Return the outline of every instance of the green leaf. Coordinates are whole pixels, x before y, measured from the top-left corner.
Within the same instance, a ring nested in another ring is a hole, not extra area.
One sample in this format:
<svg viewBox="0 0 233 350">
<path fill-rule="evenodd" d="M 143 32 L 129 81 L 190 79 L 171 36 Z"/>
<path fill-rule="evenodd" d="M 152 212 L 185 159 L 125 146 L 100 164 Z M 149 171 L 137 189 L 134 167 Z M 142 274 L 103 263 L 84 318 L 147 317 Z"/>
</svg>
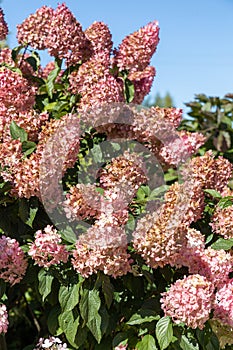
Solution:
<svg viewBox="0 0 233 350">
<path fill-rule="evenodd" d="M 156 336 L 161 349 L 162 350 L 166 349 L 169 345 L 171 342 L 173 338 L 173 332 L 172 323 L 170 317 L 166 316 L 165 316 L 158 321 L 156 325 Z"/>
<path fill-rule="evenodd" d="M 122 345 L 126 345 L 128 342 L 128 334 L 125 332 L 119 332 L 121 333 L 117 333 L 115 337 L 113 338 L 112 345 L 114 348 L 119 345 L 122 344 Z"/>
<path fill-rule="evenodd" d="M 114 288 L 110 281 L 110 280 L 109 276 L 105 276 L 105 274 L 103 278 L 102 276 L 102 289 L 104 296 L 107 307 L 110 308 L 111 305 L 113 300 L 114 292 Z"/>
<path fill-rule="evenodd" d="M 59 314 L 60 316 L 61 311 L 60 307 L 57 305 L 54 307 L 53 307 L 49 313 L 47 320 L 48 329 L 51 334 L 56 334 L 57 331 L 59 327 L 58 318 Z"/>
<path fill-rule="evenodd" d="M 10 131 L 12 139 L 20 139 L 21 142 L 27 141 L 28 137 L 28 136 L 25 130 L 17 125 L 13 120 L 10 125 Z"/>
<path fill-rule="evenodd" d="M 21 45 L 19 46 L 18 46 L 12 49 L 11 54 L 12 60 L 15 62 L 17 62 L 17 57 L 20 52 L 24 47 L 25 46 Z"/>
<path fill-rule="evenodd" d="M 95 163 L 99 163 L 103 162 L 102 150 L 101 149 L 100 145 L 93 145 L 95 146 L 91 149 L 91 153 L 95 162 Z"/>
<path fill-rule="evenodd" d="M 204 192 L 209 194 L 214 198 L 221 199 L 222 197 L 222 196 L 218 191 L 211 189 L 205 189 Z"/>
<path fill-rule="evenodd" d="M 66 311 L 59 315 L 58 320 L 59 320 L 59 324 L 61 328 L 65 334 L 67 339 L 73 347 L 78 348 L 78 347 L 75 343 L 75 339 L 77 332 L 78 327 L 80 322 L 80 317 L 74 318 L 72 311 Z"/>
<path fill-rule="evenodd" d="M 126 102 L 130 103 L 131 102 L 132 102 L 134 98 L 135 90 L 133 82 L 132 82 L 127 78 L 126 78 L 122 81 L 124 81 L 124 95 Z"/>
<path fill-rule="evenodd" d="M 34 152 L 34 150 L 35 150 L 37 146 L 36 143 L 29 141 L 23 141 L 22 144 L 22 150 L 24 154 L 24 156 L 27 156 Z"/>
<path fill-rule="evenodd" d="M 101 322 L 101 317 L 99 313 L 97 312 L 100 310 L 101 302 L 99 295 L 99 291 L 94 289 L 95 290 L 92 290 L 84 289 L 79 305 L 81 315 L 87 326 L 99 344 L 100 342 L 102 337 Z"/>
<path fill-rule="evenodd" d="M 42 296 L 42 301 L 44 301 L 46 297 L 50 294 L 51 290 L 52 284 L 54 277 L 48 273 L 48 271 L 41 269 L 38 274 L 39 286 L 38 285 L 39 292 Z"/>
<path fill-rule="evenodd" d="M 53 96 L 54 84 L 57 77 L 61 70 L 60 66 L 58 65 L 56 61 L 55 62 L 55 66 L 54 70 L 52 70 L 49 74 L 46 82 L 46 86 L 47 92 L 50 98 L 54 97 Z"/>
<path fill-rule="evenodd" d="M 77 240 L 77 236 L 76 235 L 70 226 L 68 226 L 64 229 L 59 231 L 60 234 L 62 238 L 66 241 L 70 243 L 75 244 Z"/>
<path fill-rule="evenodd" d="M 157 348 L 156 346 L 154 337 L 151 335 L 146 335 L 142 338 L 143 339 L 136 344 L 136 349 L 139 350 L 157 350 Z"/>
<path fill-rule="evenodd" d="M 33 223 L 36 216 L 37 210 L 38 212 L 38 208 L 30 208 L 29 215 L 29 217 L 25 223 L 32 228 L 33 228 Z"/>
<path fill-rule="evenodd" d="M 159 320 L 160 316 L 158 315 L 150 315 L 151 311 L 152 310 L 148 310 L 144 309 L 145 310 L 141 310 L 137 313 L 133 314 L 129 320 L 126 324 L 131 325 L 139 325 L 148 322 L 156 321 Z"/>
<path fill-rule="evenodd" d="M 227 240 L 222 238 L 219 238 L 218 240 L 211 245 L 211 249 L 212 248 L 216 250 L 220 250 L 222 249 L 226 250 L 230 250 L 232 248 L 233 244 L 233 238 Z"/>
<path fill-rule="evenodd" d="M 182 335 L 181 337 L 180 346 L 182 350 L 198 350 L 199 348 L 198 344 L 195 346 L 193 345 L 185 335 Z"/>
<path fill-rule="evenodd" d="M 227 196 L 221 199 L 220 200 L 218 203 L 218 207 L 220 207 L 222 209 L 226 208 L 233 205 L 233 197 L 231 196 Z"/>
<path fill-rule="evenodd" d="M 69 311 L 73 310 L 76 305 L 78 304 L 79 300 L 80 283 L 78 283 L 71 286 L 61 286 L 59 290 L 58 298 L 63 312 L 65 311 Z"/>
</svg>

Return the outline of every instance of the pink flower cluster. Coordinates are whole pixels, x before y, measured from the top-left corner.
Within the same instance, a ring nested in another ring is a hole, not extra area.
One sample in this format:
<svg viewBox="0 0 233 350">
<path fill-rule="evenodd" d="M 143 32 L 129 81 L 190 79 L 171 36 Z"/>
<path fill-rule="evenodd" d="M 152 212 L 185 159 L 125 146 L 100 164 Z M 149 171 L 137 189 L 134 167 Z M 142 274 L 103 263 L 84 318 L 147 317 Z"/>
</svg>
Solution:
<svg viewBox="0 0 233 350">
<path fill-rule="evenodd" d="M 0 239 L 0 276 L 4 281 L 8 282 L 12 285 L 19 283 L 25 274 L 28 264 L 23 251 L 16 240 L 10 238 L 3 235 Z"/>
<path fill-rule="evenodd" d="M 62 343 L 62 341 L 57 337 L 50 336 L 49 338 L 43 339 L 45 338 L 40 338 L 38 343 L 34 349 L 32 350 L 44 350 L 42 349 L 49 350 L 65 350 L 67 349 L 67 345 L 66 343 Z"/>
<path fill-rule="evenodd" d="M 0 104 L 7 108 L 13 108 L 17 111 L 23 111 L 32 108 L 35 102 L 35 98 L 36 90 L 33 86 L 28 83 L 28 81 L 19 74 L 7 68 L 3 68 L 0 72 Z"/>
<path fill-rule="evenodd" d="M 8 35 L 8 27 L 6 22 L 5 21 L 4 14 L 2 8 L 0 8 L 0 41 L 5 40 L 7 35 Z"/>
<path fill-rule="evenodd" d="M 68 259 L 69 254 L 64 245 L 61 244 L 62 240 L 56 229 L 49 225 L 47 225 L 42 232 L 42 230 L 37 231 L 35 235 L 35 239 L 34 243 L 32 243 L 28 252 L 28 255 L 32 257 L 36 264 L 43 267 L 47 267 L 58 264 L 62 262 L 66 263 Z"/>
<path fill-rule="evenodd" d="M 3 304 L 1 304 L 0 307 L 0 334 L 5 333 L 7 333 L 9 323 L 8 320 L 8 315 L 6 306 Z"/>
<path fill-rule="evenodd" d="M 161 306 L 166 316 L 170 316 L 175 323 L 183 322 L 189 327 L 203 329 L 206 321 L 209 319 L 211 310 L 212 309 L 214 297 L 212 284 L 204 277 L 197 274 L 186 277 L 185 276 L 182 280 L 178 280 L 170 287 L 169 291 L 162 293 Z"/>
</svg>

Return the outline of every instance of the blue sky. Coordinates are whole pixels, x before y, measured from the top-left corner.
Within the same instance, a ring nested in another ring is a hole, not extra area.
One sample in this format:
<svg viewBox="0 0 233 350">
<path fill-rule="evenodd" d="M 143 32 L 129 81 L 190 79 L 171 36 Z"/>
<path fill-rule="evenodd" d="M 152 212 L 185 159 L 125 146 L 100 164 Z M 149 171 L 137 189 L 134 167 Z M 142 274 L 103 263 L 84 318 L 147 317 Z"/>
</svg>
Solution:
<svg viewBox="0 0 233 350">
<path fill-rule="evenodd" d="M 163 95 L 168 91 L 172 96 L 177 107 L 185 109 L 184 103 L 193 100 L 195 93 L 205 93 L 210 96 L 222 96 L 229 92 L 233 93 L 233 0 L 143 0 L 120 0 L 116 1 L 98 0 L 87 0 L 83 1 L 73 0 L 64 1 L 85 29 L 95 20 L 105 22 L 109 27 L 113 36 L 114 46 L 118 45 L 124 37 L 155 19 L 159 21 L 160 29 L 160 42 L 151 62 L 156 68 L 157 74 L 154 81 L 151 94 L 158 92 Z M 12 0 L 3 0 L 1 4 L 11 32 L 8 40 L 10 47 L 16 46 L 16 25 L 22 22 L 29 14 L 44 5 L 56 7 L 59 1 L 49 0 L 20 1 Z"/>
</svg>

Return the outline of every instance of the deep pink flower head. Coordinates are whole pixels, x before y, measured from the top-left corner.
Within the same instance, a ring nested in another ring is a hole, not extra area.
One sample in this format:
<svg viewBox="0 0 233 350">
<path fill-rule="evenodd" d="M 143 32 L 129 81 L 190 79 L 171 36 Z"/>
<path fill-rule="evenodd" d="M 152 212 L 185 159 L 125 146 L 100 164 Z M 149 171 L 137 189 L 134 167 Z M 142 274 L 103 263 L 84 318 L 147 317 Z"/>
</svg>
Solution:
<svg viewBox="0 0 233 350">
<path fill-rule="evenodd" d="M 221 321 L 222 323 L 230 326 L 233 327 L 233 279 L 229 279 L 225 284 L 222 284 L 221 288 L 219 288 L 217 292 L 215 297 L 214 312 L 214 318 L 215 318 Z"/>
<path fill-rule="evenodd" d="M 4 236 L 0 237 L 0 276 L 4 281 L 8 282 L 12 285 L 20 282 L 24 275 L 26 271 L 27 267 L 27 261 L 24 255 L 24 253 L 20 247 L 18 242 L 14 239 Z"/>
<path fill-rule="evenodd" d="M 135 71 L 142 71 L 149 65 L 151 58 L 155 51 L 157 47 L 159 40 L 159 29 L 158 22 L 154 21 L 141 28 L 137 31 L 132 34 L 128 35 L 122 42 L 119 47 L 115 52 L 115 55 L 113 59 L 113 65 L 116 65 L 120 71 L 124 70 Z"/>
<path fill-rule="evenodd" d="M 91 108 L 100 106 L 101 105 L 106 103 L 117 102 L 123 102 L 124 100 L 123 90 L 121 84 L 119 84 L 115 78 L 109 74 L 101 79 L 95 84 L 93 84 L 90 88 L 85 94 L 83 93 L 80 104 L 79 106 L 82 111 L 85 111 Z"/>
<path fill-rule="evenodd" d="M 19 112 L 24 111 L 30 109 L 34 105 L 35 101 L 35 97 L 36 91 L 35 87 L 31 86 L 26 79 L 21 76 L 21 75 L 6 68 L 3 68 L 0 72 L 0 103 L 4 105 L 7 109 L 12 107 Z"/>
<path fill-rule="evenodd" d="M 0 8 L 0 41 L 3 40 L 5 40 L 7 35 L 8 35 L 8 27 L 6 22 L 4 18 L 4 14 L 2 8 Z"/>
<path fill-rule="evenodd" d="M 142 71 L 137 72 L 133 72 L 128 75 L 128 79 L 132 82 L 133 82 L 135 91 L 134 98 L 132 102 L 136 104 L 141 104 L 143 101 L 145 96 L 150 92 L 152 85 L 156 72 L 154 67 L 150 66 L 148 66 Z"/>
<path fill-rule="evenodd" d="M 67 7 L 64 3 L 59 5 L 54 12 L 48 37 L 46 43 L 49 53 L 53 56 L 61 58 L 66 58 L 70 60 L 69 65 L 72 63 L 78 63 L 82 59 L 88 57 L 88 48 L 88 41 L 85 36 L 80 23 L 76 19 L 72 13 Z"/>
<path fill-rule="evenodd" d="M 197 274 L 195 275 L 191 275 L 181 280 L 177 280 L 170 288 L 169 291 L 162 293 L 161 306 L 166 316 L 170 316 L 175 323 L 183 322 L 189 327 L 194 329 L 198 327 L 198 328 L 203 329 L 206 321 L 208 320 L 212 307 L 214 297 L 213 294 L 213 287 L 211 283 L 204 277 Z"/>
<path fill-rule="evenodd" d="M 40 7 L 35 13 L 30 15 L 27 19 L 25 19 L 23 23 L 17 26 L 17 37 L 19 44 L 25 45 L 29 45 L 36 49 L 42 50 L 47 48 L 47 40 L 50 30 L 54 11 L 51 7 L 45 6 Z"/>
<path fill-rule="evenodd" d="M 91 47 L 94 55 L 101 51 L 105 51 L 105 50 L 110 54 L 111 52 L 113 43 L 112 42 L 112 36 L 110 31 L 108 27 L 105 23 L 101 22 L 97 22 L 95 21 L 86 29 L 84 33 L 87 38 L 91 43 Z"/>
<path fill-rule="evenodd" d="M 6 307 L 4 304 L 1 304 L 0 307 L 0 334 L 3 333 L 7 333 L 8 326 L 9 324 L 8 319 L 8 315 Z"/>
<path fill-rule="evenodd" d="M 42 230 L 37 231 L 35 235 L 35 240 L 32 244 L 30 248 L 28 253 L 35 261 L 38 266 L 48 267 L 52 265 L 58 264 L 61 262 L 67 262 L 69 254 L 64 245 L 61 244 L 61 238 L 56 229 L 49 225 L 47 225 L 42 232 Z"/>
</svg>

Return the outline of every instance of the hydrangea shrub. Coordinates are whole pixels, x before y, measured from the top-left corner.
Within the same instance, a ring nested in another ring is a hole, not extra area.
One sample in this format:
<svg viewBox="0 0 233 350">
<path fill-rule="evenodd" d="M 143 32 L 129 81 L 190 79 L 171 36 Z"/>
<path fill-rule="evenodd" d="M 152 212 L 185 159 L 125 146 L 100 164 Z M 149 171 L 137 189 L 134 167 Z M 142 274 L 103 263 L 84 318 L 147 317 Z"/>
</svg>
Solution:
<svg viewBox="0 0 233 350">
<path fill-rule="evenodd" d="M 118 48 L 113 47 L 111 32 L 105 23 L 95 22 L 85 30 L 64 3 L 54 9 L 44 5 L 17 27 L 18 48 L 2 48 L 0 55 L 0 297 L 0 349 L 65 349 L 95 350 L 102 349 L 205 349 L 229 348 L 233 344 L 232 331 L 233 324 L 232 235 L 232 191 L 231 186 L 232 166 L 230 156 L 226 159 L 223 152 L 217 153 L 208 146 L 209 135 L 192 129 L 190 122 L 182 121 L 182 110 L 175 108 L 143 107 L 139 105 L 150 91 L 156 70 L 149 64 L 159 42 L 159 26 L 156 20 L 124 38 Z M 61 201 L 56 180 L 61 179 L 64 197 L 63 208 L 65 215 L 52 220 L 49 210 L 56 211 Z M 0 14 L 0 39 L 4 40 L 9 31 L 1 9 Z M 52 60 L 43 68 L 37 50 L 47 50 Z M 159 182 L 161 176 L 156 178 L 151 163 L 155 157 L 165 182 Z M 137 142 L 121 144 L 118 139 Z M 93 165 L 101 164 L 97 172 Z"/>
</svg>

